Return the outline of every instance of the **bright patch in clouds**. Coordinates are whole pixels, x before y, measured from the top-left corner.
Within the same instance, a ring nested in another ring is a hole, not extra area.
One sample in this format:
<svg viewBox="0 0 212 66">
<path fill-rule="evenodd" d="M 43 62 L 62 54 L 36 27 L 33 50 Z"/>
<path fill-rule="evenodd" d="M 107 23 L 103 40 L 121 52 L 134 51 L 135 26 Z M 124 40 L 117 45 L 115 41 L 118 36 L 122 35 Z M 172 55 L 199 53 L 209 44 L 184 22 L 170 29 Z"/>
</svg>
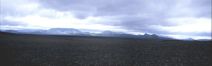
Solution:
<svg viewBox="0 0 212 66">
<path fill-rule="evenodd" d="M 113 31 L 121 31 L 123 32 L 127 30 L 121 29 L 118 27 L 108 25 L 98 24 L 98 22 L 102 22 L 109 21 L 104 18 L 98 17 L 90 17 L 83 19 L 79 19 L 75 17 L 69 12 L 60 12 L 48 9 L 41 9 L 36 11 L 38 12 L 30 15 L 23 16 L 19 17 L 21 16 L 7 16 L 3 19 L 5 20 L 15 22 L 19 22 L 29 25 L 27 26 L 32 26 L 32 28 L 37 27 L 54 28 L 68 28 L 85 29 L 93 30 L 104 31 L 108 30 Z M 8 25 L 7 27 L 9 27 Z"/>
<path fill-rule="evenodd" d="M 184 33 L 200 32 L 211 32 L 211 19 L 205 18 L 195 18 L 191 17 L 189 18 L 185 17 L 183 18 L 174 18 L 168 19 L 168 21 L 176 24 L 175 26 L 158 26 L 160 29 L 171 32 Z"/>
<path fill-rule="evenodd" d="M 178 39 L 190 39 L 191 38 L 195 40 L 202 39 L 212 39 L 211 37 L 207 36 L 195 36 L 183 35 L 165 35 L 171 37 Z"/>
<path fill-rule="evenodd" d="M 170 34 L 165 35 L 168 36 L 180 39 L 185 39 L 189 38 L 198 39 L 212 39 L 211 37 L 211 19 L 205 18 L 198 18 L 188 17 L 185 17 L 181 18 L 171 18 L 166 20 L 170 22 L 170 23 L 174 23 L 176 25 L 172 26 L 163 26 L 157 25 L 152 27 L 154 27 L 158 30 L 159 30 L 170 33 Z M 202 33 L 207 33 L 209 34 L 210 32 L 210 35 L 204 36 L 199 36 L 194 34 L 200 34 Z"/>
</svg>

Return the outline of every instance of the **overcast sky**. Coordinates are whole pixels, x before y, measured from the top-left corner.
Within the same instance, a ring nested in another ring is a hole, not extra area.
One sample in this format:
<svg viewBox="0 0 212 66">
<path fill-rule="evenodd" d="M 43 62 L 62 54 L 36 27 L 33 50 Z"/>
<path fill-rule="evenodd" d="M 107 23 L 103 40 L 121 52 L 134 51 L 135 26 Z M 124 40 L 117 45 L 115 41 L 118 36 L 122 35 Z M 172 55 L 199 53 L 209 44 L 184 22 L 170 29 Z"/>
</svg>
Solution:
<svg viewBox="0 0 212 66">
<path fill-rule="evenodd" d="M 211 39 L 211 0 L 0 0 L 0 6 L 1 10 L 0 15 L 1 19 L 0 20 L 0 30 L 25 29 L 38 29 L 61 28 L 69 28 L 82 29 L 102 31 L 108 30 L 112 31 L 125 32 L 135 34 L 152 33 L 166 36 L 170 36 L 176 38 L 183 38 L 206 39 Z"/>
</svg>

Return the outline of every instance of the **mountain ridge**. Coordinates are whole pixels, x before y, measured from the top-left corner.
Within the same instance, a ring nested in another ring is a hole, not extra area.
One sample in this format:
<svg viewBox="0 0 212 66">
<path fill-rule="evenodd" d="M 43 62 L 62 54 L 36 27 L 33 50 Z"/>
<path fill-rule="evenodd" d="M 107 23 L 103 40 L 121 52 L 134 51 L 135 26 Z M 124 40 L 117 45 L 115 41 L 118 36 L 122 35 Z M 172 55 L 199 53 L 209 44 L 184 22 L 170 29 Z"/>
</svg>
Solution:
<svg viewBox="0 0 212 66">
<path fill-rule="evenodd" d="M 59 35 L 74 36 L 90 36 L 105 37 L 114 37 L 123 38 L 127 38 L 142 39 L 147 39 L 162 40 L 175 40 L 175 39 L 168 37 L 159 36 L 156 34 L 150 34 L 146 33 L 143 35 L 137 35 L 129 34 L 122 32 L 106 31 L 101 32 L 99 33 L 83 32 L 77 29 L 69 28 L 50 28 L 52 29 L 44 30 L 30 30 L 29 32 L 25 32 L 28 30 L 5 30 L 0 32 L 4 32 L 12 33 L 25 34 L 31 34 L 46 35 Z"/>
</svg>

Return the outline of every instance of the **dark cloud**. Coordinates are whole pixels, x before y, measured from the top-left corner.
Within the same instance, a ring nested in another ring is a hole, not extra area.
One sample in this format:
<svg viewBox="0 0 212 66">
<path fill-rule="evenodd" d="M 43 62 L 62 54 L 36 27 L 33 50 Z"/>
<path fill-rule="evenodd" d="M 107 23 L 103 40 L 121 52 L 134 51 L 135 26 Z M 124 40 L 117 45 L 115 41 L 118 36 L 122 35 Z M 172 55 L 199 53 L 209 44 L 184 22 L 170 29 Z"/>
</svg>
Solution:
<svg viewBox="0 0 212 66">
<path fill-rule="evenodd" d="M 146 17 L 149 19 L 145 18 L 145 22 L 148 23 L 147 21 L 151 22 L 153 20 L 158 19 L 162 19 L 158 21 L 156 21 L 152 24 L 158 23 L 167 25 L 165 24 L 167 23 L 162 20 L 170 17 L 174 17 L 177 15 L 182 16 L 202 17 L 210 17 L 211 7 L 211 0 L 167 0 L 40 0 L 40 2 L 44 7 L 49 8 L 55 9 L 61 11 L 69 11 L 75 14 L 76 17 L 81 18 L 85 18 L 89 16 L 124 16 L 121 21 L 131 21 L 132 19 L 136 19 L 132 21 L 135 22 L 142 22 L 145 16 Z M 137 15 L 144 16 L 138 18 Z M 173 14 L 177 13 L 174 16 Z M 141 20 L 142 21 L 137 21 L 137 20 Z M 132 18 L 127 18 L 130 17 Z"/>
<path fill-rule="evenodd" d="M 207 13 L 211 11 L 210 9 L 211 7 L 211 0 L 173 0 L 41 0 L 41 4 L 48 8 L 51 8 L 63 11 L 70 11 L 78 13 L 82 15 L 92 14 L 98 16 L 104 16 L 108 15 L 112 16 L 117 15 L 125 15 L 146 14 L 150 14 L 153 16 L 160 16 L 158 17 L 165 15 L 169 16 L 170 15 L 164 13 L 169 13 L 170 10 L 183 10 L 179 8 L 176 8 L 181 5 L 185 7 L 192 8 L 192 10 L 199 12 L 207 12 Z M 196 14 L 196 16 L 197 16 L 202 14 Z M 157 15 L 159 14 L 164 14 L 162 15 Z M 84 14 L 81 14 L 82 13 Z"/>
<path fill-rule="evenodd" d="M 0 0 L 0 15 L 1 17 L 8 16 L 25 16 L 37 11 L 33 10 L 30 10 L 30 8 L 29 6 L 33 5 L 31 4 L 34 3 L 38 2 L 38 0 Z M 29 8 L 27 8 L 28 6 Z"/>
<path fill-rule="evenodd" d="M 192 5 L 190 6 L 192 6 L 194 10 L 199 11 L 200 11 L 198 14 L 198 16 L 202 17 L 206 17 L 211 18 L 211 12 L 212 6 L 211 8 L 212 4 L 212 0 L 194 0 L 193 2 L 192 0 Z"/>
</svg>

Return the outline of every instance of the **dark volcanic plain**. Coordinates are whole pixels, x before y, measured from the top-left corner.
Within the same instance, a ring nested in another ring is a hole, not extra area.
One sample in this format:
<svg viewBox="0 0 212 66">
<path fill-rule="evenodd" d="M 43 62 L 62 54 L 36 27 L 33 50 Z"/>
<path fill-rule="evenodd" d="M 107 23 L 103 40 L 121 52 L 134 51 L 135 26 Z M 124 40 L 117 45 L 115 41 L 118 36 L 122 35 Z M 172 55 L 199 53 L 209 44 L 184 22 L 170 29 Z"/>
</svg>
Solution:
<svg viewBox="0 0 212 66">
<path fill-rule="evenodd" d="M 0 33 L 0 53 L 1 51 L 0 58 L 0 66 L 212 66 L 212 46 L 211 41 L 193 41 L 161 40 L 148 40 L 120 38 L 87 37 L 67 36 L 59 36 L 35 35 Z"/>
</svg>

